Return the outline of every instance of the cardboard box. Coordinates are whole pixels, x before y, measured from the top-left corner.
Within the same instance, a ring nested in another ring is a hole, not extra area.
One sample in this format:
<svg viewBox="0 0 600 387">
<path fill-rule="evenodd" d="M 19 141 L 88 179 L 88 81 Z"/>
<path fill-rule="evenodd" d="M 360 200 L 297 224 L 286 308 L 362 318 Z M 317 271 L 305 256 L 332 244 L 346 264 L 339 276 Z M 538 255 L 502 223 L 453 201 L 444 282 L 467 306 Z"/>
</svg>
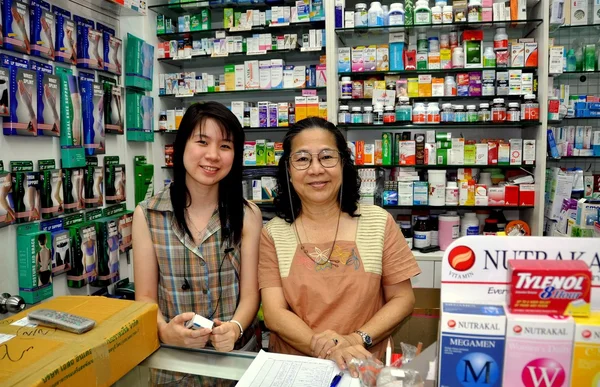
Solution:
<svg viewBox="0 0 600 387">
<path fill-rule="evenodd" d="M 575 318 L 575 330 L 573 352 L 573 359 L 570 383 L 571 386 L 592 386 L 598 379 L 597 369 L 600 369 L 600 356 L 597 355 L 600 348 L 600 312 L 592 312 L 590 318 Z"/>
<path fill-rule="evenodd" d="M 159 347 L 157 332 L 157 306 L 153 304 L 113 299 L 102 297 L 63 296 L 58 297 L 2 321 L 6 324 L 0 326 L 0 335 L 14 335 L 2 344 L 10 354 L 16 353 L 24 355 L 21 362 L 14 362 L 5 356 L 0 361 L 0 383 L 4 386 L 51 386 L 60 384 L 78 386 L 94 384 L 100 386 L 110 386 L 124 376 Z M 90 331 L 80 335 L 44 327 L 34 327 L 9 324 L 24 319 L 31 310 L 45 308 L 75 314 L 96 321 L 96 326 Z"/>
<path fill-rule="evenodd" d="M 423 342 L 423 348 L 426 348 L 436 342 L 438 337 L 438 330 L 440 315 L 440 289 L 426 288 L 414 288 L 413 290 L 415 297 L 415 304 L 411 314 L 403 320 L 392 335 L 395 351 L 399 353 L 400 343 L 407 343 L 416 346 L 419 342 Z"/>
</svg>

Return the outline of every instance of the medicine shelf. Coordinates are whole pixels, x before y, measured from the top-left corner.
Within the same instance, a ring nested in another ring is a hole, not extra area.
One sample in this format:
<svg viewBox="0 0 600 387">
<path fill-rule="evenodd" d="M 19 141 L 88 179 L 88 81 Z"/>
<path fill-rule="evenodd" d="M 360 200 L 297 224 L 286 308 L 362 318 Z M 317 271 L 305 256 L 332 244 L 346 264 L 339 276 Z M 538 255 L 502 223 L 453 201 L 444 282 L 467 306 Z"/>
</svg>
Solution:
<svg viewBox="0 0 600 387">
<path fill-rule="evenodd" d="M 374 71 L 352 72 L 338 72 L 338 77 L 348 76 L 356 78 L 360 78 L 376 76 L 395 75 L 410 75 L 429 74 L 433 75 L 462 73 L 476 71 L 493 70 L 498 71 L 521 70 L 527 72 L 536 72 L 539 68 L 531 66 L 529 67 L 510 67 L 464 68 L 440 69 L 426 69 L 410 70 L 388 71 Z"/>
<path fill-rule="evenodd" d="M 158 38 L 166 41 L 173 40 L 180 40 L 188 38 L 197 39 L 195 38 L 210 37 L 214 37 L 216 33 L 221 32 L 228 33 L 231 35 L 251 36 L 257 33 L 275 33 L 279 32 L 284 33 L 297 33 L 312 29 L 325 29 L 325 21 L 312 21 L 308 22 L 290 23 L 289 24 L 262 26 L 257 26 L 247 29 L 240 30 L 219 28 L 195 31 L 156 34 Z"/>
<path fill-rule="evenodd" d="M 267 9 L 272 7 L 272 5 L 263 3 L 255 4 L 250 2 L 242 4 L 222 4 L 208 5 L 208 0 L 199 1 L 179 2 L 174 4 L 171 2 L 163 2 L 167 0 L 162 0 L 161 4 L 150 6 L 147 8 L 158 14 L 162 14 L 166 17 L 177 19 L 179 15 L 198 13 L 201 9 L 215 9 L 232 8 L 235 10 L 258 9 Z M 280 3 L 275 5 L 282 5 L 293 6 L 297 2 L 290 0 L 284 0 Z"/>
<path fill-rule="evenodd" d="M 596 159 L 600 159 L 600 156 L 562 156 L 558 158 L 554 158 L 551 156 L 547 156 L 547 160 L 551 161 L 555 161 L 570 160 L 577 160 Z"/>
<path fill-rule="evenodd" d="M 364 124 L 340 124 L 337 126 L 341 129 L 350 130 L 379 130 L 379 131 L 400 129 L 404 128 L 419 129 L 479 129 L 492 128 L 496 129 L 507 128 L 517 128 L 532 127 L 540 125 L 540 122 L 534 121 L 522 121 L 518 122 L 508 122 L 500 123 L 488 122 L 466 123 L 451 123 L 429 124 L 414 124 L 411 122 L 399 122 L 380 125 Z"/>
<path fill-rule="evenodd" d="M 565 25 L 555 26 L 551 25 L 550 28 L 550 33 L 552 33 L 561 30 L 571 29 L 590 28 L 600 28 L 600 24 L 595 23 L 597 24 L 577 25 Z"/>
<path fill-rule="evenodd" d="M 551 77 L 555 77 L 553 78 L 568 76 L 581 76 L 592 75 L 596 75 L 600 74 L 600 70 L 590 71 L 579 70 L 577 71 L 568 71 L 561 73 L 554 73 L 548 75 Z"/>
<path fill-rule="evenodd" d="M 246 132 L 285 132 L 289 129 L 289 125 L 288 127 L 247 127 L 242 129 Z M 156 130 L 153 132 L 157 133 L 166 134 L 175 134 L 179 131 L 177 130 Z"/>
<path fill-rule="evenodd" d="M 197 55 L 181 59 L 165 58 L 158 59 L 159 62 L 179 67 L 182 67 L 189 64 L 194 64 L 206 60 L 210 60 L 212 65 L 216 63 L 216 62 L 229 63 L 233 60 L 240 59 L 243 61 L 250 59 L 268 58 L 268 59 L 281 57 L 287 61 L 302 59 L 312 56 L 322 55 L 325 51 L 325 47 L 319 48 L 305 50 L 299 49 L 271 50 L 265 52 L 264 54 L 260 53 L 231 53 L 225 56 Z"/>
<path fill-rule="evenodd" d="M 464 209 L 468 210 L 489 209 L 517 210 L 526 209 L 531 209 L 535 206 L 496 206 L 492 205 L 486 206 L 446 206 L 416 205 L 383 205 L 382 208 L 387 209 L 426 209 L 433 210 L 438 209 L 442 210 L 449 209 L 455 209 L 459 210 Z"/>
<path fill-rule="evenodd" d="M 417 97 L 409 97 L 409 101 L 467 101 L 478 100 L 481 102 L 488 102 L 491 104 L 493 99 L 498 98 L 502 98 L 506 100 L 513 101 L 518 101 L 522 99 L 524 95 L 492 95 L 488 96 L 439 96 Z M 343 99 L 339 98 L 340 103 L 353 102 L 368 102 L 372 101 L 372 98 L 361 98 Z"/>
<path fill-rule="evenodd" d="M 244 165 L 242 168 L 245 170 L 257 170 L 272 169 L 276 169 L 279 167 L 277 166 L 270 165 L 258 166 L 250 166 Z M 172 166 L 168 166 L 164 165 L 160 167 L 162 168 L 160 169 L 174 169 L 174 167 Z"/>
<path fill-rule="evenodd" d="M 397 168 L 403 168 L 426 169 L 451 169 L 466 168 L 489 169 L 530 169 L 535 168 L 534 164 L 530 165 L 354 165 L 357 169 L 380 168 L 386 169 Z"/>
<path fill-rule="evenodd" d="M 186 96 L 171 94 L 167 94 L 159 95 L 160 98 L 192 99 L 197 96 L 204 96 L 227 95 L 236 94 L 240 93 L 243 94 L 260 93 L 258 94 L 267 93 L 286 93 L 292 91 L 297 92 L 301 92 L 304 90 L 316 90 L 317 92 L 326 90 L 326 87 L 318 87 L 314 88 L 299 88 L 277 89 L 262 89 L 240 90 L 236 90 L 217 92 L 211 92 L 195 93 L 194 95 Z"/>
<path fill-rule="evenodd" d="M 456 22 L 444 24 L 427 24 L 408 26 L 389 26 L 365 27 L 337 28 L 335 31 L 342 43 L 346 46 L 346 39 L 359 38 L 363 38 L 367 36 L 386 35 L 390 33 L 418 30 L 416 31 L 437 30 L 441 31 L 452 30 L 463 30 L 476 29 L 504 27 L 513 29 L 534 30 L 543 23 L 543 19 L 529 19 L 525 20 L 476 22 Z"/>
<path fill-rule="evenodd" d="M 565 121 L 569 121 L 586 120 L 598 120 L 600 119 L 600 115 L 599 117 L 566 117 L 559 120 L 548 120 L 548 124 L 559 124 Z"/>
</svg>

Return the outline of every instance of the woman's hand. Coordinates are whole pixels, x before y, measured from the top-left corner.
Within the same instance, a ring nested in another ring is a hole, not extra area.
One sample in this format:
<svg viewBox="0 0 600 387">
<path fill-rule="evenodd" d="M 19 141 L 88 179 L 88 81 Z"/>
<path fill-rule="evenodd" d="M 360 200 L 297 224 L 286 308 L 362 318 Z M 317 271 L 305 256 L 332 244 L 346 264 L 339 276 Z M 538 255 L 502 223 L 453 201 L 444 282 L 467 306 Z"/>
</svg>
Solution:
<svg viewBox="0 0 600 387">
<path fill-rule="evenodd" d="M 185 326 L 185 322 L 191 320 L 194 316 L 194 312 L 186 312 L 178 315 L 169 322 L 159 325 L 158 333 L 160 341 L 165 344 L 181 347 L 192 348 L 197 349 L 204 348 L 210 336 L 211 330 L 203 328 L 195 330 L 186 328 Z"/>
<path fill-rule="evenodd" d="M 213 328 L 212 333 L 210 336 L 210 340 L 213 346 L 217 351 L 222 352 L 229 352 L 233 350 L 235 343 L 238 339 L 240 335 L 240 331 L 238 326 L 234 323 L 230 322 L 223 322 L 216 318 L 214 321 L 216 328 Z"/>
<path fill-rule="evenodd" d="M 341 335 L 336 332 L 332 330 L 326 330 L 326 331 L 313 335 L 310 345 L 312 356 L 323 359 L 328 357 L 334 349 L 339 349 L 353 345 L 345 336 Z"/>
<path fill-rule="evenodd" d="M 335 349 L 329 357 L 329 359 L 335 361 L 340 370 L 344 370 L 348 369 L 350 373 L 353 378 L 358 378 L 358 371 L 350 363 L 352 359 L 359 359 L 363 360 L 368 358 L 372 358 L 374 356 L 370 352 L 361 345 L 356 345 L 352 346 L 348 346 L 343 348 Z"/>
</svg>

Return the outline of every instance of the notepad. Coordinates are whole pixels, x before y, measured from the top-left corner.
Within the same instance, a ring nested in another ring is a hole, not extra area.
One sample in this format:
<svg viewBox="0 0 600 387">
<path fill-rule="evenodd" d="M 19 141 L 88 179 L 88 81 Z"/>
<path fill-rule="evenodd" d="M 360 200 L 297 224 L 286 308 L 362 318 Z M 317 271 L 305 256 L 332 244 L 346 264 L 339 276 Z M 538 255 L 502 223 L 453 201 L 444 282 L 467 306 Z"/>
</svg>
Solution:
<svg viewBox="0 0 600 387">
<path fill-rule="evenodd" d="M 309 357 L 272 353 L 266 352 L 261 350 L 237 384 L 236 387 L 251 387 L 274 386 L 299 387 L 329 387 L 332 380 L 340 371 L 336 364 L 330 360 L 318 359 Z M 348 373 L 345 373 L 337 387 L 360 387 L 360 383 L 359 379 L 352 379 Z"/>
</svg>

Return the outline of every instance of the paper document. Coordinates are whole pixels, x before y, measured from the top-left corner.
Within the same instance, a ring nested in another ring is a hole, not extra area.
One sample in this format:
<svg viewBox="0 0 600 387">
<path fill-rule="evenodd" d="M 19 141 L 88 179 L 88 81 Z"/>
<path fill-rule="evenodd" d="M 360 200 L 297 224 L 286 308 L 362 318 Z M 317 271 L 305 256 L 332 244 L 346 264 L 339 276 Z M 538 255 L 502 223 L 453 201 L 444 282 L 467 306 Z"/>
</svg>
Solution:
<svg viewBox="0 0 600 387">
<path fill-rule="evenodd" d="M 266 352 L 261 350 L 250 366 L 236 385 L 238 387 L 329 387 L 334 376 L 341 371 L 333 361 L 301 356 L 288 355 Z M 337 387 L 360 387 L 360 383 L 359 379 L 354 379 L 346 372 Z"/>
</svg>

